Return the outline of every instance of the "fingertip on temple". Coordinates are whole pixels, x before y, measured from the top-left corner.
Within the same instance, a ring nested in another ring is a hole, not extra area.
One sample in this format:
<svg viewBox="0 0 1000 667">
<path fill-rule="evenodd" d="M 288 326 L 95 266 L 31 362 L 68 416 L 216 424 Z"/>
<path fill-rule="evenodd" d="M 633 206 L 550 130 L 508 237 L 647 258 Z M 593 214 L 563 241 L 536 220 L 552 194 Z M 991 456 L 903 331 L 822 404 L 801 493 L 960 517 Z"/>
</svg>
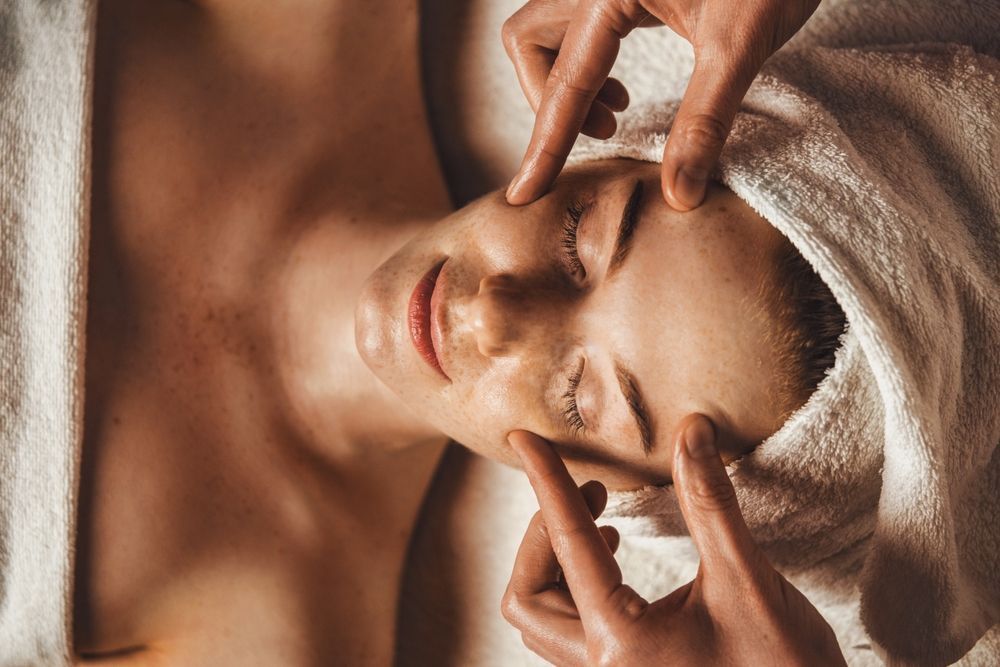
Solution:
<svg viewBox="0 0 1000 667">
<path fill-rule="evenodd" d="M 685 212 L 695 209 L 704 201 L 707 189 L 707 180 L 685 167 L 673 167 L 669 162 L 664 162 L 661 184 L 662 192 L 666 203 L 676 211 Z"/>
</svg>

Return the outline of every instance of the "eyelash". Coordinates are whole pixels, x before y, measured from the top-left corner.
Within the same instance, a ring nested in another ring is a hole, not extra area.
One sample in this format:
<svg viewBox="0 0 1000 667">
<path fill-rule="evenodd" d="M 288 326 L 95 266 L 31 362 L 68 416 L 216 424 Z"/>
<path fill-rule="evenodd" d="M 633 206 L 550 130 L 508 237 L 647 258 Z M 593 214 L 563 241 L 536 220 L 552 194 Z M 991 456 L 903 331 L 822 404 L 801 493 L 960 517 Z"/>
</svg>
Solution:
<svg viewBox="0 0 1000 667">
<path fill-rule="evenodd" d="M 575 277 L 584 278 L 587 274 L 578 253 L 577 234 L 581 219 L 586 207 L 583 202 L 578 201 L 571 204 L 567 209 L 563 222 L 563 233 L 562 246 L 566 255 L 569 272 Z"/>
<path fill-rule="evenodd" d="M 563 410 L 563 415 L 574 436 L 586 428 L 577 404 L 577 392 L 583 373 L 586 359 L 582 357 L 577 367 L 570 376 L 567 391 L 563 394 L 563 399 L 565 406 Z"/>
</svg>

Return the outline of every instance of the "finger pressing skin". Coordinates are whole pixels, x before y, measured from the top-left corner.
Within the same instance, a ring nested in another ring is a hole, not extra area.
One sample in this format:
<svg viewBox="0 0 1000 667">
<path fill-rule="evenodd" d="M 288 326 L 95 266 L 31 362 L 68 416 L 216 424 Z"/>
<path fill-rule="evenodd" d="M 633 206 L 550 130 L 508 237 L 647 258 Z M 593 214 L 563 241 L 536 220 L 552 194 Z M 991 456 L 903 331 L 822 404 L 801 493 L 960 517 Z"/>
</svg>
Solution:
<svg viewBox="0 0 1000 667">
<path fill-rule="evenodd" d="M 740 104 L 758 70 L 753 65 L 741 62 L 721 63 L 702 58 L 696 64 L 683 99 L 673 122 L 664 152 L 662 167 L 663 191 L 667 203 L 676 210 L 687 211 L 700 205 L 704 198 L 708 179 L 717 162 Z"/>
<path fill-rule="evenodd" d="M 715 432 L 710 421 L 702 415 L 691 415 L 683 420 L 677 431 L 675 450 L 674 485 L 685 522 L 701 557 L 702 569 L 741 581 L 752 575 L 761 561 L 761 554 L 748 529 L 741 513 L 734 488 L 715 446 Z"/>
<path fill-rule="evenodd" d="M 518 172 L 507 191 L 507 203 L 518 205 L 530 203 L 546 191 L 562 167 L 591 110 L 598 91 L 604 86 L 618 52 L 620 41 L 634 26 L 630 19 L 614 8 L 617 3 L 596 2 L 592 0 L 577 11 L 568 26 L 557 57 L 547 78 L 528 148 Z"/>
<path fill-rule="evenodd" d="M 599 531 L 582 496 L 559 457 L 545 440 L 525 431 L 515 431 L 507 438 L 520 457 L 538 500 L 552 546 L 582 618 L 586 624 L 590 616 L 604 614 L 609 611 L 603 607 L 613 593 L 621 586 L 621 572 L 604 538 Z"/>
</svg>

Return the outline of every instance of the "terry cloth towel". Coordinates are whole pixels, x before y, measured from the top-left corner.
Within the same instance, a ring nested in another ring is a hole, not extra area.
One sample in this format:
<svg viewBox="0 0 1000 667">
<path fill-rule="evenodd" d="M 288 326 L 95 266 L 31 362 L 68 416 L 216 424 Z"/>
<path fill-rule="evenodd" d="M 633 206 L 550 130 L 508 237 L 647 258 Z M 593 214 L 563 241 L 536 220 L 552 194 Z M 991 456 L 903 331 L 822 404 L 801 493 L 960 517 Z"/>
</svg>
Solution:
<svg viewBox="0 0 1000 667">
<path fill-rule="evenodd" d="M 21 0 L 0 3 L 0 665 L 62 665 L 69 661 L 76 493 L 82 428 L 86 267 L 88 230 L 91 51 L 94 16 L 92 3 L 82 0 Z"/>
<path fill-rule="evenodd" d="M 777 567 L 819 588 L 835 589 L 858 595 L 857 610 L 875 651 L 889 664 L 937 665 L 955 662 L 986 636 L 968 658 L 974 665 L 1000 661 L 1000 266 L 1000 61 L 968 46 L 943 42 L 885 46 L 789 48 L 774 56 L 750 90 L 721 159 L 718 178 L 792 241 L 831 289 L 850 322 L 831 371 L 806 404 L 772 437 L 731 467 L 731 476 L 750 529 Z M 613 495 L 605 514 L 624 534 L 662 540 L 664 554 L 677 545 L 668 537 L 687 534 L 671 486 Z M 675 105 L 665 100 L 627 116 L 613 140 L 579 147 L 576 160 L 625 157 L 659 162 Z M 969 33 L 990 30 L 995 51 L 1000 8 L 992 4 L 946 17 L 945 21 L 965 21 Z M 901 16 L 880 16 L 874 4 L 865 10 L 873 23 L 898 24 Z"/>
</svg>

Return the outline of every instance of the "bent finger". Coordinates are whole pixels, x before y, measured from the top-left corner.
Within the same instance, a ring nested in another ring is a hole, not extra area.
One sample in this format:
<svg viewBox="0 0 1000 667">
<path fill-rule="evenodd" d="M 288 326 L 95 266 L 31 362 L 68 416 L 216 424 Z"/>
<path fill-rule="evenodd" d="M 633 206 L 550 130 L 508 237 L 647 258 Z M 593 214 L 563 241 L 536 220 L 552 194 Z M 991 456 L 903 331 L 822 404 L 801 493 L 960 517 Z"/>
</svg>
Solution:
<svg viewBox="0 0 1000 667">
<path fill-rule="evenodd" d="M 505 597 L 512 595 L 520 597 L 530 596 L 552 588 L 558 583 L 561 572 L 559 562 L 552 548 L 550 538 L 540 510 L 532 518 L 519 546 Z"/>
<path fill-rule="evenodd" d="M 620 534 L 613 526 L 603 525 L 599 527 L 599 531 L 607 544 L 610 551 L 614 555 L 620 545 Z"/>
<path fill-rule="evenodd" d="M 616 112 L 624 111 L 628 106 L 630 102 L 630 98 L 627 89 L 621 81 L 613 77 L 609 77 L 598 92 L 594 100 L 600 102 L 610 110 Z"/>
<path fill-rule="evenodd" d="M 509 435 L 509 441 L 520 457 L 539 502 L 551 544 L 582 618 L 586 623 L 589 615 L 606 613 L 605 603 L 622 584 L 621 572 L 604 538 L 598 529 L 580 493 L 560 458 L 546 441 L 533 434 L 523 431 L 515 431 Z"/>
<path fill-rule="evenodd" d="M 533 111 L 537 112 L 548 76 L 564 38 L 575 8 L 571 3 L 561 2 L 555 3 L 538 0 L 530 0 L 505 21 L 501 30 L 501 40 L 507 54 L 513 65 L 522 90 Z"/>
<path fill-rule="evenodd" d="M 596 480 L 592 480 L 585 483 L 578 488 L 583 497 L 593 519 L 599 518 L 603 512 L 606 506 L 608 498 L 606 487 Z"/>
<path fill-rule="evenodd" d="M 507 192 L 508 203 L 517 205 L 531 203 L 545 192 L 561 169 L 590 112 L 597 94 L 605 84 L 618 52 L 620 41 L 633 27 L 631 19 L 617 8 L 617 3 L 593 1 L 582 3 L 568 27 L 558 54 L 547 78 L 528 147 L 518 173 Z"/>
<path fill-rule="evenodd" d="M 535 513 L 528 525 L 516 555 L 511 577 L 508 586 L 508 594 L 524 597 L 533 595 L 550 589 L 557 585 L 561 576 L 561 569 L 549 536 L 542 513 L 540 511 Z M 595 481 L 591 481 L 581 486 L 579 490 L 584 499 L 592 518 L 596 519 L 602 513 L 607 501 L 607 491 L 603 485 Z"/>
</svg>

